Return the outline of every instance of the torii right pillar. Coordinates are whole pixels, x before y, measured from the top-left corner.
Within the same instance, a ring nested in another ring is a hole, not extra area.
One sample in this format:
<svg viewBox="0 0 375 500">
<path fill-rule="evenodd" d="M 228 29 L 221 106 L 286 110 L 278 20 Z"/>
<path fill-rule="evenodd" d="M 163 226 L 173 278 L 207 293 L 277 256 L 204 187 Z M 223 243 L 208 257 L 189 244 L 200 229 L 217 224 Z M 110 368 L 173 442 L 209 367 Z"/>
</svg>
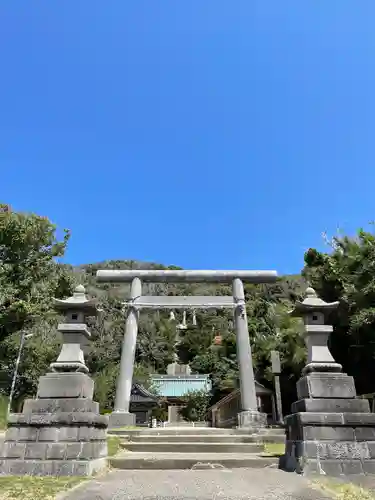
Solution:
<svg viewBox="0 0 375 500">
<path fill-rule="evenodd" d="M 303 317 L 305 326 L 305 337 L 307 348 L 307 363 L 297 384 L 297 392 L 299 400 L 292 405 L 292 414 L 285 418 L 286 430 L 286 452 L 280 461 L 280 468 L 305 475 L 320 474 L 331 476 L 340 476 L 356 474 L 375 474 L 375 414 L 371 413 L 367 399 L 357 399 L 354 378 L 342 372 L 342 366 L 335 362 L 327 346 L 328 338 L 334 327 L 325 324 L 326 314 L 338 307 L 339 302 L 327 303 L 320 299 L 312 288 L 307 288 L 304 302 L 297 302 L 291 315 Z"/>
<path fill-rule="evenodd" d="M 237 353 L 241 401 L 241 406 L 240 411 L 237 416 L 239 428 L 250 430 L 256 432 L 267 424 L 267 415 L 259 412 L 257 405 L 257 400 L 251 348 L 249 336 L 247 317 L 246 312 L 244 286 L 241 279 L 235 278 L 233 281 L 233 297 L 235 305 L 234 312 L 234 318 L 236 337 Z"/>
</svg>

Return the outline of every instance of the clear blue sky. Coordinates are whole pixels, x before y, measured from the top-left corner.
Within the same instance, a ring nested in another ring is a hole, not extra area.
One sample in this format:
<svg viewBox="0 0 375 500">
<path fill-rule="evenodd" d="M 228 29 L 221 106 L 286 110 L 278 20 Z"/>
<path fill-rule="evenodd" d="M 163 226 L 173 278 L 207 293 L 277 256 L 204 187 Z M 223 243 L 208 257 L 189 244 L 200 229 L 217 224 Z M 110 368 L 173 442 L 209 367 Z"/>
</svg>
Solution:
<svg viewBox="0 0 375 500">
<path fill-rule="evenodd" d="M 1 92 L 0 125 L 0 197 L 16 209 L 31 211 L 50 217 L 58 226 L 71 228 L 72 236 L 66 260 L 74 264 L 125 258 L 154 261 L 191 268 L 223 268 L 276 269 L 281 273 L 300 272 L 304 251 L 311 246 L 323 247 L 321 232 L 335 233 L 338 226 L 351 233 L 375 218 L 375 55 L 375 0 L 234 0 L 110 0 L 0 1 Z"/>
</svg>

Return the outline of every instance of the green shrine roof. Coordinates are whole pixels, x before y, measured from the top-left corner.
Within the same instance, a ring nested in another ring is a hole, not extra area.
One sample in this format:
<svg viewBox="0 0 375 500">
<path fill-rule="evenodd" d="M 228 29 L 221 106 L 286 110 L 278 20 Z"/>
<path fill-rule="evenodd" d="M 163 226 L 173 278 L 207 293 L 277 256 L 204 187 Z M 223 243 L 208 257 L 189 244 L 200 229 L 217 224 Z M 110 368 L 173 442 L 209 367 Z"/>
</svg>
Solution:
<svg viewBox="0 0 375 500">
<path fill-rule="evenodd" d="M 154 385 L 160 395 L 164 397 L 181 397 L 190 391 L 201 390 L 211 390 L 211 382 L 208 375 L 196 374 L 198 375 L 152 375 L 151 378 Z"/>
</svg>

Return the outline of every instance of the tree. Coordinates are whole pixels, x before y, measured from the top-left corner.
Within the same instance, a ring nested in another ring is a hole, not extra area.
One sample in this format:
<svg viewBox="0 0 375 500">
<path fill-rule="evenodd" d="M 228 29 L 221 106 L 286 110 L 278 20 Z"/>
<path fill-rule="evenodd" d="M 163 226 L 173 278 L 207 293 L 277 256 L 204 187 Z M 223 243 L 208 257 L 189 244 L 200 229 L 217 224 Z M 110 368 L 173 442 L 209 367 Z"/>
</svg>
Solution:
<svg viewBox="0 0 375 500">
<path fill-rule="evenodd" d="M 115 400 L 116 390 L 119 374 L 119 363 L 109 363 L 107 367 L 98 372 L 93 374 L 95 383 L 95 390 L 94 399 L 99 402 L 101 411 L 113 409 Z M 150 373 L 147 368 L 139 364 L 134 365 L 133 381 L 140 384 L 145 388 L 157 396 L 157 389 L 152 384 L 150 377 Z"/>
<path fill-rule="evenodd" d="M 331 251 L 326 253 L 320 252 L 312 248 L 305 253 L 305 267 L 302 273 L 321 297 L 328 302 L 339 300 L 340 304 L 338 309 L 332 313 L 330 320 L 334 326 L 334 331 L 331 336 L 329 346 L 335 359 L 344 366 L 344 370 L 355 377 L 358 393 L 369 393 L 374 391 L 373 381 L 375 374 L 375 254 L 375 237 L 373 233 L 360 229 L 355 237 L 339 235 L 328 241 Z"/>
<path fill-rule="evenodd" d="M 137 343 L 136 360 L 144 365 L 150 367 L 151 371 L 164 373 L 168 364 L 172 361 L 176 333 L 175 324 L 155 313 L 151 315 L 146 313 L 141 315 Z"/>
<path fill-rule="evenodd" d="M 54 296 L 61 297 L 70 291 L 70 280 L 63 267 L 56 262 L 56 258 L 63 256 L 69 237 L 69 231 L 65 230 L 63 238 L 60 242 L 56 236 L 56 227 L 47 218 L 32 214 L 12 212 L 6 205 L 1 204 L 2 210 L 0 214 L 0 341 L 5 339 L 9 335 L 35 322 L 35 318 L 42 317 L 51 307 L 51 300 Z"/>
<path fill-rule="evenodd" d="M 210 393 L 204 390 L 198 390 L 194 391 L 189 391 L 183 398 L 183 402 L 185 405 L 185 407 L 180 409 L 180 413 L 182 417 L 189 421 L 195 422 L 200 421 L 205 421 L 207 416 L 207 411 L 209 407 L 210 399 L 211 396 Z"/>
<path fill-rule="evenodd" d="M 37 318 L 34 323 L 29 325 L 24 330 L 27 335 L 31 337 L 25 341 L 20 362 L 13 400 L 15 410 L 25 398 L 34 396 L 36 392 L 38 381 L 40 376 L 45 374 L 50 364 L 57 359 L 60 348 L 60 337 L 56 330 L 56 326 L 59 321 L 59 316 L 55 311 L 51 311 L 42 318 Z M 0 393 L 9 394 L 14 372 L 15 364 L 20 345 L 22 332 L 15 332 L 8 336 L 1 342 L 0 357 Z"/>
<path fill-rule="evenodd" d="M 219 399 L 225 393 L 234 389 L 238 386 L 238 366 L 237 362 L 235 336 L 232 332 L 221 336 L 221 345 L 211 345 L 208 349 L 204 350 L 194 358 L 191 364 L 191 368 L 198 373 L 210 374 L 211 377 L 213 402 Z"/>
<path fill-rule="evenodd" d="M 0 356 L 1 391 L 9 393 L 22 330 L 34 335 L 25 345 L 21 360 L 15 395 L 16 400 L 35 393 L 38 377 L 47 371 L 48 366 L 56 357 L 58 350 L 58 340 L 55 331 L 59 316 L 52 310 L 52 298 L 71 295 L 73 277 L 67 266 L 58 263 L 56 259 L 63 256 L 69 237 L 69 232 L 65 231 L 61 241 L 56 236 L 56 227 L 47 218 L 31 214 L 13 212 L 8 206 L 0 205 Z"/>
</svg>

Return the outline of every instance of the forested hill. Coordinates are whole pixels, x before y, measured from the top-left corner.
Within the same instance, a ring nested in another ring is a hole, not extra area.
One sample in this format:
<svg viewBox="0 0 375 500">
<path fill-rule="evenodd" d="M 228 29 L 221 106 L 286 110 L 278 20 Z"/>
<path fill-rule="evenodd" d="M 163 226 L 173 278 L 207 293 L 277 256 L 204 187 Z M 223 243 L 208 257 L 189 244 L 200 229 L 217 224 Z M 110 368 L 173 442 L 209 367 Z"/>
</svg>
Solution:
<svg viewBox="0 0 375 500">
<path fill-rule="evenodd" d="M 96 381 L 96 397 L 104 408 L 111 407 L 119 364 L 121 344 L 125 325 L 123 303 L 129 292 L 129 284 L 99 284 L 96 279 L 97 269 L 172 269 L 159 264 L 138 262 L 134 260 L 108 261 L 75 267 L 59 263 L 69 243 L 70 234 L 67 230 L 62 240 L 57 239 L 55 226 L 46 218 L 32 214 L 13 212 L 9 207 L 0 205 L 0 380 L 2 392 L 9 393 L 10 385 L 22 331 L 33 334 L 27 341 L 23 353 L 16 388 L 16 398 L 35 394 L 38 378 L 56 358 L 60 345 L 55 329 L 59 319 L 52 307 L 52 297 L 69 297 L 77 284 L 85 285 L 89 296 L 97 297 L 102 313 L 91 325 L 92 341 L 86 356 L 88 366 Z M 335 359 L 343 365 L 345 371 L 354 376 L 359 394 L 374 392 L 375 368 L 375 236 L 360 229 L 357 236 L 334 238 L 327 254 L 311 249 L 305 253 L 305 266 L 301 275 L 280 277 L 275 284 L 245 285 L 247 312 L 257 380 L 271 385 L 270 362 L 270 350 L 280 350 L 282 361 L 282 389 L 286 413 L 295 397 L 295 384 L 300 375 L 305 359 L 305 349 L 300 320 L 287 314 L 306 287 L 305 277 L 323 299 L 329 301 L 340 300 L 340 307 L 330 318 L 335 328 L 330 340 L 330 347 Z M 211 373 L 215 399 L 237 385 L 236 339 L 233 330 L 231 312 L 227 310 L 209 311 L 197 311 L 197 326 L 187 330 L 180 343 L 179 354 L 182 362 L 189 362 L 194 372 Z M 172 359 L 177 323 L 170 321 L 167 311 L 142 311 L 136 354 L 135 378 L 148 386 L 150 373 L 163 373 Z M 199 295 L 232 294 L 227 285 L 190 284 L 144 284 L 146 294 Z M 213 343 L 216 336 L 221 336 L 221 344 Z M 181 313 L 177 313 L 175 321 L 181 321 Z M 188 325 L 192 318 L 188 315 Z"/>
</svg>

